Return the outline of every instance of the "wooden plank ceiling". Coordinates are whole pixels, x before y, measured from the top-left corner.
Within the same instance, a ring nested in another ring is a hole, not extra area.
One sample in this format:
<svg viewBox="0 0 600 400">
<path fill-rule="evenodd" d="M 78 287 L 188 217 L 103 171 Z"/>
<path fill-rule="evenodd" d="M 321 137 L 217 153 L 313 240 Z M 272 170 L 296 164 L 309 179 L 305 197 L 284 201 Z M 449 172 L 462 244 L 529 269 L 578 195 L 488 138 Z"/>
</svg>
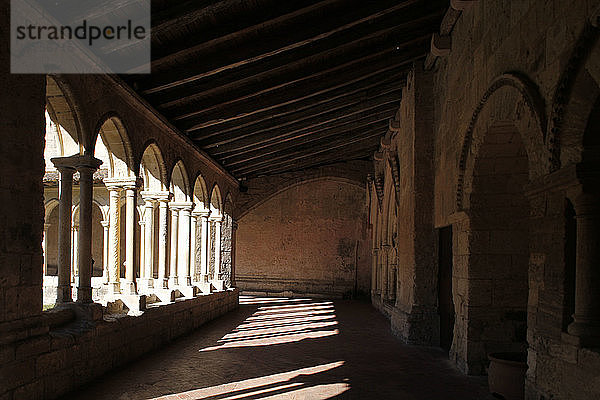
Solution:
<svg viewBox="0 0 600 400">
<path fill-rule="evenodd" d="M 429 49 L 431 34 L 437 31 L 448 5 L 447 0 L 192 0 L 186 1 L 152 0 L 152 75 L 126 75 L 125 80 L 143 97 L 193 141 L 240 180 L 262 175 L 286 172 L 346 160 L 370 158 L 399 105 L 402 85 L 413 61 L 425 57 Z"/>
</svg>

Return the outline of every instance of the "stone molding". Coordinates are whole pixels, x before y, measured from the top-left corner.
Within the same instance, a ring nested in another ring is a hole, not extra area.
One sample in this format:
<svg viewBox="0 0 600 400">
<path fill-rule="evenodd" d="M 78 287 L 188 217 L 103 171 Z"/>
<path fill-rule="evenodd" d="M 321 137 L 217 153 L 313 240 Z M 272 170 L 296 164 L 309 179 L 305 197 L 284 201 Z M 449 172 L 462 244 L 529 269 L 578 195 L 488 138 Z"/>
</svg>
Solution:
<svg viewBox="0 0 600 400">
<path fill-rule="evenodd" d="M 474 131 L 480 115 L 487 103 L 495 92 L 504 87 L 511 87 L 517 90 L 536 119 L 538 125 L 542 132 L 544 138 L 546 135 L 546 118 L 542 98 L 538 91 L 537 87 L 525 77 L 514 73 L 505 73 L 496 78 L 481 98 L 473 113 L 466 132 L 464 136 L 458 169 L 458 177 L 456 197 L 456 204 L 457 210 L 462 210 L 463 208 L 465 178 L 467 166 L 467 161 L 471 153 L 471 148 Z M 528 143 L 525 139 L 523 143 Z"/>
</svg>

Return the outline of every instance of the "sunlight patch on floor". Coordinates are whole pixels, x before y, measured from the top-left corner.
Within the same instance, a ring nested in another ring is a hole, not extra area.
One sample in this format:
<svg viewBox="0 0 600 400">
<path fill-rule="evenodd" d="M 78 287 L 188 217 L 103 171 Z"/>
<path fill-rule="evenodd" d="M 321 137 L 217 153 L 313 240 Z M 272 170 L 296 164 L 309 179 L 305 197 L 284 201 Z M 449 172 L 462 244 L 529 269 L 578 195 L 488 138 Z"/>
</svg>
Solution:
<svg viewBox="0 0 600 400">
<path fill-rule="evenodd" d="M 312 399 L 317 400 L 333 398 L 349 390 L 350 385 L 346 382 L 319 381 L 318 374 L 338 368 L 345 364 L 342 360 L 330 363 L 262 377 L 249 379 L 241 381 L 159 397 L 154 400 L 180 399 L 189 400 L 194 399 L 198 400 L 207 399 L 231 400 L 250 399 Z"/>
<path fill-rule="evenodd" d="M 334 305 L 331 301 L 316 301 L 309 299 L 261 298 L 246 296 L 240 298 L 240 304 L 258 305 L 257 310 L 231 332 L 222 337 L 215 346 L 207 347 L 199 350 L 203 352 L 231 348 L 265 346 L 297 342 L 303 340 L 321 338 L 339 334 Z"/>
</svg>

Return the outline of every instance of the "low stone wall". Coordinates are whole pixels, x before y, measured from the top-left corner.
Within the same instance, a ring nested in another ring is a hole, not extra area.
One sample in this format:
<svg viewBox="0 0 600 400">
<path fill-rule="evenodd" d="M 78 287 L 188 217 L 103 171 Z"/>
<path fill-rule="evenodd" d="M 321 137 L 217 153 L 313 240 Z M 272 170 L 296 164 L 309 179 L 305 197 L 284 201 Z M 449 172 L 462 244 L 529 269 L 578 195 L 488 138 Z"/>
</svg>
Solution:
<svg viewBox="0 0 600 400">
<path fill-rule="evenodd" d="M 102 307 L 95 303 L 89 310 L 88 318 L 76 318 L 77 308 L 45 312 L 41 319 L 45 326 L 39 326 L 40 321 L 33 321 L 29 329 L 25 322 L 16 333 L 0 332 L 0 400 L 23 399 L 52 399 L 69 392 L 103 374 L 196 329 L 205 323 L 237 308 L 239 301 L 237 288 L 178 301 L 173 303 L 150 308 L 140 316 L 122 316 L 102 315 Z"/>
<path fill-rule="evenodd" d="M 343 298 L 351 296 L 354 290 L 354 282 L 347 280 L 330 280 L 332 281 L 313 279 L 290 279 L 256 276 L 238 276 L 236 278 L 236 286 L 245 293 L 249 293 L 270 296 L 299 297 Z"/>
</svg>

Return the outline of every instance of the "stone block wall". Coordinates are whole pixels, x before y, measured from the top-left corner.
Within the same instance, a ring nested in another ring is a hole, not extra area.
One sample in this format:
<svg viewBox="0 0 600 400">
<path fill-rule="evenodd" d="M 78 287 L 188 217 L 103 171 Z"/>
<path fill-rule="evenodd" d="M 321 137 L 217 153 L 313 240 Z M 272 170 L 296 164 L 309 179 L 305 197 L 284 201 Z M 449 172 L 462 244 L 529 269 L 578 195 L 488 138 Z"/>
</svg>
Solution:
<svg viewBox="0 0 600 400">
<path fill-rule="evenodd" d="M 238 290 L 224 291 L 151 308 L 139 316 L 125 316 L 116 318 L 102 315 L 102 308 L 98 305 L 92 308 L 90 321 L 75 320 L 73 309 L 58 310 L 44 313 L 44 318 L 37 325 L 38 333 L 30 332 L 27 338 L 0 336 L 0 400 L 20 399 L 53 399 L 65 394 L 107 372 L 165 344 L 238 307 Z"/>
<path fill-rule="evenodd" d="M 451 359 L 467 374 L 486 374 L 488 352 L 507 350 L 528 350 L 527 400 L 570 399 L 594 399 L 600 397 L 599 349 L 568 333 L 567 327 L 573 320 L 574 280 L 568 247 L 568 219 L 565 209 L 566 198 L 573 201 L 578 190 L 598 197 L 597 116 L 600 91 L 599 0 L 500 1 L 452 2 L 459 9 L 448 12 L 439 33 L 450 36 L 451 49 L 425 70 L 416 62 L 413 76 L 409 76 L 398 113 L 375 156 L 375 173 L 370 193 L 380 203 L 372 208 L 374 279 L 372 286 L 373 304 L 391 318 L 392 330 L 405 341 L 437 344 L 437 247 L 432 235 L 437 228 L 452 228 L 452 293 L 455 315 Z M 381 281 L 396 264 L 398 272 L 397 294 L 394 304 L 389 302 L 388 283 Z M 584 204 L 582 219 L 597 213 Z M 399 198 L 397 213 L 390 212 L 387 205 Z M 397 260 L 388 261 L 389 248 L 397 249 Z M 586 238 L 588 246 L 597 247 L 596 239 Z M 388 227 L 398 223 L 397 233 Z M 427 161 L 432 161 L 429 177 Z M 577 248 L 586 254 L 585 245 Z"/>
<path fill-rule="evenodd" d="M 258 205 L 247 212 L 239 219 L 236 248 L 236 284 L 242 291 L 310 295 L 325 295 L 331 297 L 350 296 L 357 290 L 366 294 L 370 286 L 370 261 L 367 234 L 367 221 L 365 189 L 360 183 L 324 177 L 310 181 L 293 183 L 290 187 L 281 186 L 280 190 L 264 197 Z"/>
</svg>

